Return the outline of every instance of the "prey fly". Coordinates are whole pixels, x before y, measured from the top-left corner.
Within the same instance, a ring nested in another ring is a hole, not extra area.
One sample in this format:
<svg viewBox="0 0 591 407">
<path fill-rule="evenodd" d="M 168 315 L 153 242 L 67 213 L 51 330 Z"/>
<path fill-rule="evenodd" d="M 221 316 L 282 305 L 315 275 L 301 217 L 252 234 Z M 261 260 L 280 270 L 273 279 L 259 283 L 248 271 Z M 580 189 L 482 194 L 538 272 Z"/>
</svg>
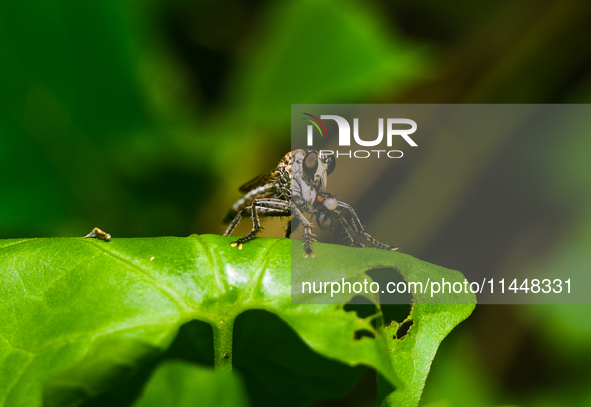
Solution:
<svg viewBox="0 0 591 407">
<path fill-rule="evenodd" d="M 333 195 L 326 191 L 328 177 L 335 169 L 337 160 L 331 155 L 323 155 L 314 150 L 298 149 L 286 154 L 276 168 L 257 177 L 239 189 L 245 195 L 234 204 L 224 219 L 225 223 L 230 223 L 223 236 L 229 236 L 245 214 L 251 217 L 253 224 L 252 231 L 231 244 L 241 249 L 243 244 L 255 238 L 261 229 L 259 217 L 270 216 L 289 216 L 290 220 L 286 227 L 286 237 L 289 238 L 292 232 L 302 225 L 304 234 L 304 257 L 315 256 L 312 250 L 312 224 L 303 214 L 310 214 L 320 228 L 332 230 L 335 219 L 342 225 L 353 245 L 360 247 L 364 247 L 357 237 L 362 236 L 375 246 L 387 250 L 397 250 L 399 246 L 389 246 L 378 241 L 366 232 L 353 208 L 349 205 L 336 199 Z"/>
</svg>

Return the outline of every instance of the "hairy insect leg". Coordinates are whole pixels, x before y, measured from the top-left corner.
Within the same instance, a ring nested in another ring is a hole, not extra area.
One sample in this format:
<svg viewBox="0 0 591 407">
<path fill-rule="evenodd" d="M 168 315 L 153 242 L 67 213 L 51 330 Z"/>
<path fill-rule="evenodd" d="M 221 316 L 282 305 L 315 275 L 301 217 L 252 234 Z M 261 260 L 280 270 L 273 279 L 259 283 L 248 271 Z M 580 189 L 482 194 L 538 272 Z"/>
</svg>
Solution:
<svg viewBox="0 0 591 407">
<path fill-rule="evenodd" d="M 232 247 L 238 246 L 238 249 L 242 249 L 242 244 L 251 240 L 258 234 L 261 228 L 260 225 L 260 220 L 256 208 L 256 203 L 254 203 L 250 208 L 251 217 L 253 222 L 253 227 L 251 231 L 246 235 L 242 237 L 231 243 Z"/>
<path fill-rule="evenodd" d="M 278 199 L 269 198 L 267 199 L 260 199 L 256 201 L 257 212 L 259 216 L 272 216 L 276 217 L 291 216 L 290 203 L 286 201 Z"/>
<path fill-rule="evenodd" d="M 260 200 L 255 200 L 252 205 L 246 208 L 239 213 L 232 222 L 224 235 L 225 236 L 229 235 L 238 223 L 244 211 L 250 214 L 253 221 L 253 229 L 245 236 L 231 243 L 232 247 L 236 246 L 240 249 L 242 248 L 242 244 L 254 239 L 261 229 L 259 216 L 288 216 L 291 214 L 288 202 L 276 199 L 262 199 Z"/>
<path fill-rule="evenodd" d="M 334 240 L 334 229 L 335 231 L 334 225 L 332 225 L 330 226 L 329 235 L 329 239 L 328 241 L 332 243 Z"/>
<path fill-rule="evenodd" d="M 367 233 L 364 228 L 360 221 L 358 216 L 353 208 L 348 204 L 338 200 L 338 207 L 342 209 L 346 209 L 350 214 L 354 225 L 359 232 L 361 234 L 369 241 L 376 246 L 380 248 L 385 250 L 389 250 L 394 251 L 399 249 L 398 245 L 390 246 L 380 242 Z"/>
<path fill-rule="evenodd" d="M 304 258 L 306 258 L 310 255 L 315 258 L 315 254 L 313 253 L 311 243 L 313 239 L 312 237 L 311 224 L 304 216 L 297 206 L 292 202 L 291 205 L 292 211 L 292 215 L 296 216 L 299 221 L 303 225 L 304 231 L 304 245 L 305 249 Z"/>
<path fill-rule="evenodd" d="M 366 247 L 357 239 L 356 235 L 356 232 L 345 218 L 339 213 L 335 211 L 334 210 L 333 215 L 333 216 L 337 218 L 340 222 L 345 230 L 349 238 L 353 244 L 354 245 L 358 247 Z"/>
<path fill-rule="evenodd" d="M 286 238 L 290 238 L 292 232 L 293 232 L 298 228 L 300 223 L 298 219 L 299 218 L 293 217 L 288 223 L 285 228 L 286 232 L 285 236 Z"/>
<path fill-rule="evenodd" d="M 399 249 L 399 246 L 397 245 L 390 246 L 380 242 L 367 233 L 367 232 L 363 231 L 362 234 L 366 239 L 376 246 L 382 249 L 386 250 L 395 251 Z"/>
<path fill-rule="evenodd" d="M 232 221 L 224 233 L 223 236 L 229 236 L 241 220 L 244 210 L 239 211 Z"/>
</svg>

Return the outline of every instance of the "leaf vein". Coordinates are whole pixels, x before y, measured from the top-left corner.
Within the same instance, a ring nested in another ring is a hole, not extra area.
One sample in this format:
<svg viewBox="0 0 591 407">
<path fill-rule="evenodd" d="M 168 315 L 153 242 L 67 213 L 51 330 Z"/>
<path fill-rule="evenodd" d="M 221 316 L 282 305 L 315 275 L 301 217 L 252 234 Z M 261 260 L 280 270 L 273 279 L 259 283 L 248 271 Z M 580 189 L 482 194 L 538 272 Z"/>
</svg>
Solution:
<svg viewBox="0 0 591 407">
<path fill-rule="evenodd" d="M 35 358 L 34 356 L 33 356 L 23 370 L 17 379 L 10 388 L 6 394 L 6 399 L 4 400 L 8 400 L 12 392 L 16 387 L 19 383 L 28 369 L 29 369 L 33 362 Z"/>
<path fill-rule="evenodd" d="M 278 239 L 270 246 L 268 248 L 264 256 L 263 256 L 259 270 L 253 280 L 253 283 L 248 296 L 248 299 L 252 299 L 256 288 L 262 285 L 261 281 L 264 273 L 265 267 L 270 257 L 270 253 L 271 253 L 273 248 L 282 240 Z"/>
<path fill-rule="evenodd" d="M 142 275 L 146 277 L 146 282 L 150 283 L 153 287 L 162 292 L 170 299 L 180 307 L 178 308 L 191 309 L 188 305 L 184 300 L 177 292 L 172 289 L 161 284 L 152 276 L 145 272 L 142 268 L 130 261 L 108 250 L 107 250 L 93 242 L 88 240 L 83 240 L 88 244 L 90 244 L 103 252 L 114 259 L 119 261 L 138 271 Z"/>
<path fill-rule="evenodd" d="M 224 284 L 225 279 L 221 279 L 220 271 L 211 252 L 211 248 L 203 239 L 200 235 L 196 235 L 196 240 L 198 240 L 201 247 L 207 259 L 210 264 L 211 269 L 214 274 L 218 288 L 223 293 L 227 291 L 227 286 L 228 285 Z"/>
</svg>

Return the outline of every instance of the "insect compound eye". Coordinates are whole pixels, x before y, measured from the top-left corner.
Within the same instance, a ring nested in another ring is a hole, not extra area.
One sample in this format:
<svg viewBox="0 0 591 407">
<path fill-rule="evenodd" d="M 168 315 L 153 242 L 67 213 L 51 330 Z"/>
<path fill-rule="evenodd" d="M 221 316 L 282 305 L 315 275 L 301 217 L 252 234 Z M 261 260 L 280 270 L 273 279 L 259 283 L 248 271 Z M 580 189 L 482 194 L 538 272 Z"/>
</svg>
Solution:
<svg viewBox="0 0 591 407">
<path fill-rule="evenodd" d="M 309 152 L 305 157 L 303 163 L 303 169 L 306 174 L 310 176 L 313 176 L 316 172 L 318 168 L 318 157 L 316 152 Z"/>
<path fill-rule="evenodd" d="M 335 170 L 336 166 L 336 162 L 335 158 L 331 155 L 329 155 L 326 160 L 327 164 L 327 173 L 330 174 Z"/>
<path fill-rule="evenodd" d="M 318 209 L 318 208 L 322 208 L 325 202 L 325 199 L 322 193 L 318 193 L 315 198 L 314 203 L 314 207 Z"/>
</svg>

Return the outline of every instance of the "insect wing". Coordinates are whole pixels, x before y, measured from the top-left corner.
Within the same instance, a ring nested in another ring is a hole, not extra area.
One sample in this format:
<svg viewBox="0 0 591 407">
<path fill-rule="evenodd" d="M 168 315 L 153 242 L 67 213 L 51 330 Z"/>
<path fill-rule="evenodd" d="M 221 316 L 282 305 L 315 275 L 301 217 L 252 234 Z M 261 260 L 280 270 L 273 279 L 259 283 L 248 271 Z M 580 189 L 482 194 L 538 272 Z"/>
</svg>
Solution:
<svg viewBox="0 0 591 407">
<path fill-rule="evenodd" d="M 270 170 L 256 177 L 250 181 L 246 183 L 239 188 L 239 192 L 246 194 L 253 189 L 271 182 L 274 177 L 276 170 Z"/>
</svg>

